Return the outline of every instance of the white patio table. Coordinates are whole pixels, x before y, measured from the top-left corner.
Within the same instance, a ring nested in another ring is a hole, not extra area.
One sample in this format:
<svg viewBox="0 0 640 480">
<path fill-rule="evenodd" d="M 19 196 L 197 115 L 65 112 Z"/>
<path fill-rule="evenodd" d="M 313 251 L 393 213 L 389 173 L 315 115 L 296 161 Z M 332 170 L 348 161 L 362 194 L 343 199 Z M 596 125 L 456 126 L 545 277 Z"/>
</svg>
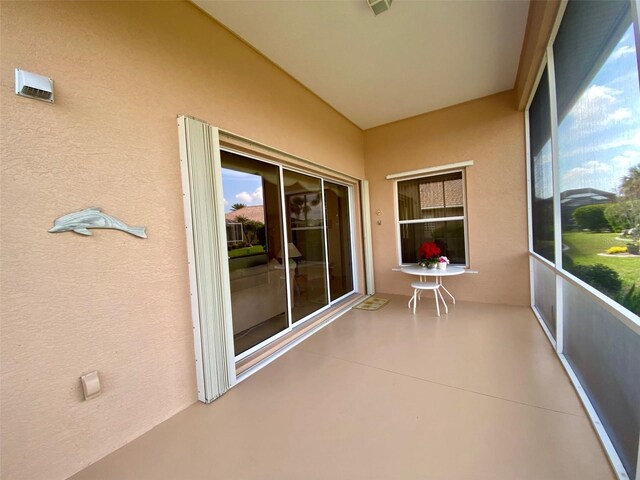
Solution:
<svg viewBox="0 0 640 480">
<path fill-rule="evenodd" d="M 455 297 L 442 285 L 442 277 L 454 276 L 463 274 L 467 271 L 463 267 L 449 266 L 444 270 L 438 269 L 439 268 L 430 269 L 414 265 L 406 266 L 400 267 L 400 271 L 407 274 L 418 276 L 420 277 L 420 281 L 425 281 L 425 277 L 435 277 L 437 283 L 443 291 L 444 290 L 450 297 L 455 305 Z M 446 309 L 446 304 L 442 295 L 441 297 Z"/>
</svg>

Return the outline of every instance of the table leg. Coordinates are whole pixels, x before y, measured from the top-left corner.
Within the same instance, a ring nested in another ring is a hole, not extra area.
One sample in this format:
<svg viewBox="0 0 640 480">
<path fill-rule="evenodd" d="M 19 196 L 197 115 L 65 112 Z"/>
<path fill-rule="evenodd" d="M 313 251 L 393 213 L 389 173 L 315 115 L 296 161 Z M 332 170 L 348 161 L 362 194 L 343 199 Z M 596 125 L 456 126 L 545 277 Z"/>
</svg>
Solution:
<svg viewBox="0 0 640 480">
<path fill-rule="evenodd" d="M 445 308 L 445 313 L 448 313 L 448 308 L 443 296 L 442 295 L 439 288 L 438 287 L 437 292 L 439 295 Z"/>
<path fill-rule="evenodd" d="M 455 302 L 455 297 L 440 283 L 441 288 L 450 296 L 454 305 L 455 305 L 456 301 Z"/>
<path fill-rule="evenodd" d="M 415 304 L 417 300 L 416 296 L 418 291 L 416 288 L 413 295 L 410 299 L 408 303 L 408 308 L 411 309 L 411 304 L 413 300 L 414 303 L 414 311 L 415 309 Z"/>
<path fill-rule="evenodd" d="M 418 295 L 418 289 L 416 289 L 414 293 L 413 311 L 413 315 L 415 315 L 416 311 L 416 307 Z"/>
</svg>

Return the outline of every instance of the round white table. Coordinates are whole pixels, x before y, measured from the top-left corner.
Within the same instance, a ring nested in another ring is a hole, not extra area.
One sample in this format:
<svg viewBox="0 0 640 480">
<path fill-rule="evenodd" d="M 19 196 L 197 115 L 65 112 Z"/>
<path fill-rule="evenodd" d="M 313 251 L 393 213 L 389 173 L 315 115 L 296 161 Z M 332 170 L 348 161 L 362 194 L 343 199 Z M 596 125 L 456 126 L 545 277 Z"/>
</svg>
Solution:
<svg viewBox="0 0 640 480">
<path fill-rule="evenodd" d="M 444 290 L 450 297 L 455 305 L 455 297 L 442 285 L 442 277 L 461 275 L 465 273 L 465 267 L 449 266 L 443 270 L 436 268 L 430 269 L 416 265 L 402 266 L 399 271 L 407 274 L 419 276 L 421 281 L 425 281 L 425 277 L 435 277 L 437 283 L 443 291 Z M 443 297 L 441 295 L 440 297 L 444 303 L 446 309 L 446 304 Z"/>
</svg>

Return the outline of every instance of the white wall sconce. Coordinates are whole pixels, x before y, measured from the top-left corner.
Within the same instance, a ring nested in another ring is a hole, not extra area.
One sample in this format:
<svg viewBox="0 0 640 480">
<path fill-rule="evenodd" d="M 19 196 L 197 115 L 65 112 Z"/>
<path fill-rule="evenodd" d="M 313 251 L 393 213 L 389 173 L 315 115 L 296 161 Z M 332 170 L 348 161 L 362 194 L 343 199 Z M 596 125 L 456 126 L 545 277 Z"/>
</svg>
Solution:
<svg viewBox="0 0 640 480">
<path fill-rule="evenodd" d="M 48 102 L 49 103 L 54 103 L 54 98 L 53 81 L 51 78 L 26 71 L 18 69 L 15 69 L 15 76 L 16 94 L 22 96 Z"/>
</svg>

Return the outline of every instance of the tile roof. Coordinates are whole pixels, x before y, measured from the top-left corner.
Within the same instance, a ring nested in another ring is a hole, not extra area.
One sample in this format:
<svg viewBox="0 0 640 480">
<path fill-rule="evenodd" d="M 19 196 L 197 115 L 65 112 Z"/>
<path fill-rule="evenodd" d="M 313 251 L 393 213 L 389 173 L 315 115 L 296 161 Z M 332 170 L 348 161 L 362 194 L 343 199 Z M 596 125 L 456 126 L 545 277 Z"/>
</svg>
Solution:
<svg viewBox="0 0 640 480">
<path fill-rule="evenodd" d="M 247 219 L 264 223 L 264 205 L 258 205 L 256 206 L 248 206 L 225 214 L 225 218 L 227 222 L 235 222 L 237 217 L 246 217 Z"/>
</svg>

